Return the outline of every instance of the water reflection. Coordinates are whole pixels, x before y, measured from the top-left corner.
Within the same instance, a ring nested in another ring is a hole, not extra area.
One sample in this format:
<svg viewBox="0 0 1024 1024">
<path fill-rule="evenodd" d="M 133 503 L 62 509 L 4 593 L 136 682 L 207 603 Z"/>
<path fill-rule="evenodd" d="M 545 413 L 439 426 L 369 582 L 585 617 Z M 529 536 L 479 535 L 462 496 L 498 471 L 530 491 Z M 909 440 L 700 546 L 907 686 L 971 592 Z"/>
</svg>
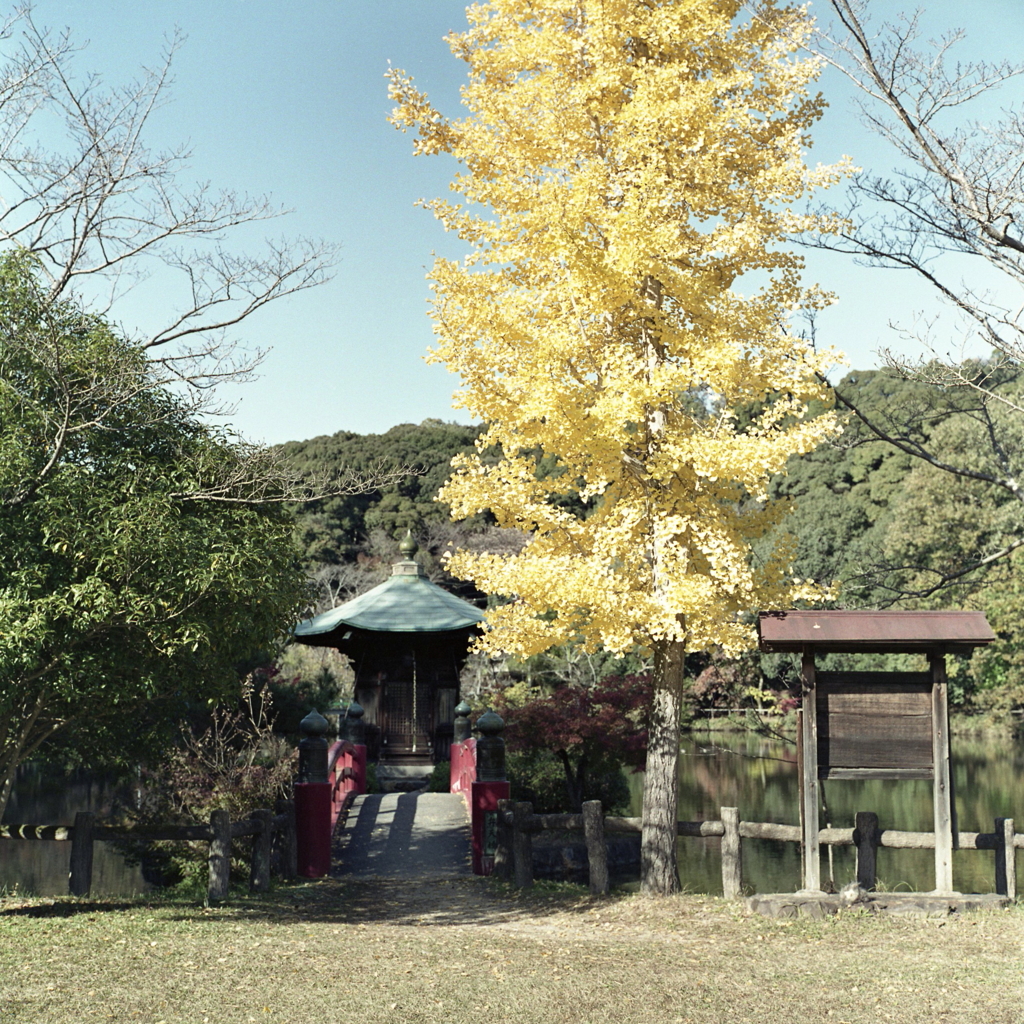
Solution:
<svg viewBox="0 0 1024 1024">
<path fill-rule="evenodd" d="M 695 732 L 683 740 L 679 772 L 679 816 L 681 820 L 718 819 L 721 806 L 737 806 L 743 820 L 799 824 L 799 815 L 795 745 L 747 731 L 726 732 Z M 992 832 L 995 817 L 1014 817 L 1016 832 L 1024 832 L 1024 744 L 1006 738 L 952 737 L 954 795 L 959 831 Z M 823 783 L 823 825 L 852 828 L 857 811 L 875 811 L 881 828 L 930 832 L 932 825 L 932 787 L 930 781 L 836 780 Z M 757 840 L 743 840 L 744 889 L 753 892 L 793 891 L 801 885 L 799 844 Z M 876 859 L 879 884 L 889 889 L 927 891 L 934 887 L 934 853 L 930 850 L 897 850 L 880 848 Z M 680 839 L 679 857 L 681 881 L 688 891 L 722 893 L 718 839 Z M 954 851 L 953 862 L 954 887 L 963 892 L 994 892 L 994 854 L 989 851 Z M 824 846 L 822 850 L 822 880 L 834 879 L 837 888 L 855 876 L 855 855 L 852 847 L 832 847 L 832 864 Z M 643 775 L 631 775 L 632 815 L 640 815 Z M 1018 874 L 1024 866 L 1024 858 L 1018 850 Z"/>
</svg>

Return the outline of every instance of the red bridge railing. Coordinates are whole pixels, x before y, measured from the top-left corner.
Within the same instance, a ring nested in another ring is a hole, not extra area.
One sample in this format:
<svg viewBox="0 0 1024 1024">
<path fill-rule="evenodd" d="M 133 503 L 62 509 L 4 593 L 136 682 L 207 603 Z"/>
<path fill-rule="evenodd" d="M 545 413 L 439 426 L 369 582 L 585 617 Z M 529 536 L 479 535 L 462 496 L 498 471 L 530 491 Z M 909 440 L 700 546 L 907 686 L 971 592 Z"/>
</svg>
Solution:
<svg viewBox="0 0 1024 1024">
<path fill-rule="evenodd" d="M 331 787 L 331 818 L 330 823 L 332 834 L 342 813 L 347 811 L 356 795 L 366 793 L 366 775 L 367 749 L 364 744 L 354 744 L 346 740 L 337 740 L 328 749 L 328 782 Z"/>
</svg>

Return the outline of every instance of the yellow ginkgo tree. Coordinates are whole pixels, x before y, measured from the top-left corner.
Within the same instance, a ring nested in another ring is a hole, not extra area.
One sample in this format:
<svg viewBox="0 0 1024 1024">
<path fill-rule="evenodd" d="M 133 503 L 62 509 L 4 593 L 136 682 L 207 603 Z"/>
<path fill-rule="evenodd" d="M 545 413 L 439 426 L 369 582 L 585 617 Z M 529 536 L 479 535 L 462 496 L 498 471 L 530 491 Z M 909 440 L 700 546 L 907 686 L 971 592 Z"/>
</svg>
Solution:
<svg viewBox="0 0 1024 1024">
<path fill-rule="evenodd" d="M 684 654 L 714 648 L 736 651 L 751 645 L 750 611 L 791 603 L 800 590 L 788 576 L 788 551 L 751 553 L 751 545 L 779 515 L 767 498 L 767 483 L 793 453 L 809 451 L 834 426 L 830 416 L 808 417 L 823 359 L 786 328 L 793 312 L 827 304 L 828 296 L 801 284 L 802 259 L 784 246 L 788 237 L 828 226 L 791 208 L 813 188 L 837 181 L 843 167 L 808 168 L 802 155 L 824 102 L 807 91 L 819 65 L 800 51 L 812 27 L 802 8 L 719 0 L 493 0 L 468 8 L 469 29 L 449 38 L 452 51 L 469 66 L 462 97 L 469 116 L 454 121 L 439 114 L 403 71 L 389 74 L 395 126 L 417 130 L 416 153 L 450 153 L 462 166 L 451 187 L 466 203 L 435 200 L 424 204 L 471 248 L 464 261 L 437 260 L 432 271 L 437 359 L 463 378 L 455 402 L 489 424 L 477 447 L 501 452 L 499 459 L 458 458 L 442 496 L 458 519 L 489 508 L 500 525 L 525 530 L 531 538 L 519 554 L 455 554 L 448 567 L 489 593 L 512 599 L 489 612 L 484 647 L 525 656 L 570 641 L 620 652 L 639 645 L 653 652 L 654 692 L 644 797 L 643 888 L 650 893 L 675 891 L 676 781 Z M 579 496 L 575 511 L 560 499 L 568 490 Z M 538 474 L 541 458 L 558 471 Z"/>
</svg>

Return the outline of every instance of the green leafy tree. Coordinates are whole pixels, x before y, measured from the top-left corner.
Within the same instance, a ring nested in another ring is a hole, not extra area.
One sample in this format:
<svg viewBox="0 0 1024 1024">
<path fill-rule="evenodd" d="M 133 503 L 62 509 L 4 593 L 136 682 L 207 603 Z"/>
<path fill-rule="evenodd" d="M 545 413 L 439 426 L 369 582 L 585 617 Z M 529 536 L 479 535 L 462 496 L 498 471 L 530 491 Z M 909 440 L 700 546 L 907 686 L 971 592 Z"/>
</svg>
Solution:
<svg viewBox="0 0 1024 1024">
<path fill-rule="evenodd" d="M 972 465 L 978 476 L 960 478 L 927 461 L 916 459 L 905 479 L 884 543 L 891 593 L 918 607 L 969 607 L 984 610 L 999 639 L 990 648 L 976 652 L 969 664 L 955 660 L 950 669 L 950 691 L 953 701 L 1005 714 L 1024 704 L 1024 640 L 1020 545 L 1024 532 L 1024 509 L 1009 491 L 985 478 L 1002 474 L 1017 475 L 1024 469 L 1024 422 L 1014 410 L 995 406 L 978 415 L 976 410 L 967 409 L 941 423 L 933 432 L 929 447 L 943 462 Z M 993 448 L 989 420 L 999 435 L 998 451 Z"/>
<path fill-rule="evenodd" d="M 252 477 L 251 453 L 197 419 L 186 402 L 164 387 L 144 352 L 74 302 L 49 296 L 31 255 L 16 252 L 0 259 L 0 814 L 6 803 L 17 767 L 62 730 L 77 729 L 85 756 L 98 759 L 138 749 L 148 726 L 175 720 L 186 701 L 209 701 L 238 687 L 237 662 L 272 644 L 300 611 L 305 587 L 290 544 L 291 524 L 281 505 L 261 503 L 269 495 L 262 480 L 247 491 L 242 482 Z"/>
<path fill-rule="evenodd" d="M 957 60 L 955 47 L 965 36 L 961 29 L 922 38 L 922 12 L 904 14 L 891 21 L 871 21 L 889 6 L 860 0 L 829 0 L 834 16 L 830 58 L 857 87 L 866 124 L 888 143 L 900 166 L 890 171 L 874 169 L 856 176 L 851 186 L 849 215 L 838 234 L 811 241 L 871 265 L 900 270 L 928 286 L 935 301 L 910 323 L 894 324 L 899 349 L 883 353 L 892 372 L 933 393 L 932 405 L 971 419 L 979 426 L 975 444 L 960 450 L 921 434 L 913 408 L 863 409 L 841 386 L 836 389 L 837 404 L 851 409 L 877 436 L 950 478 L 949 489 L 984 484 L 989 495 L 1000 490 L 1009 501 L 1024 503 L 1021 463 L 1011 455 L 1024 413 L 1020 373 L 1024 360 L 1024 318 L 1021 314 L 1021 287 L 1024 280 L 1024 170 L 1021 160 L 1022 123 L 1019 109 L 1000 103 L 996 90 L 1024 74 L 1020 61 Z M 1015 533 L 976 548 L 904 592 L 905 596 L 927 597 L 1010 556 L 1024 544 L 1024 533 Z M 993 354 L 983 361 L 949 355 L 974 350 Z M 907 342 L 913 342 L 918 355 L 907 355 Z"/>
<path fill-rule="evenodd" d="M 824 586 L 836 586 L 835 602 L 841 607 L 866 607 L 893 600 L 892 575 L 885 558 L 886 544 L 895 511 L 902 497 L 904 482 L 915 462 L 910 455 L 879 439 L 858 419 L 847 413 L 842 434 L 807 454 L 791 457 L 784 473 L 771 482 L 772 497 L 789 503 L 791 511 L 771 536 L 774 542 L 780 533 L 790 533 L 796 540 L 795 571 L 804 579 L 811 579 Z M 931 391 L 886 370 L 848 373 L 837 387 L 870 416 L 883 416 L 896 407 L 914 417 L 918 436 L 926 439 L 948 413 L 936 408 Z"/>
</svg>

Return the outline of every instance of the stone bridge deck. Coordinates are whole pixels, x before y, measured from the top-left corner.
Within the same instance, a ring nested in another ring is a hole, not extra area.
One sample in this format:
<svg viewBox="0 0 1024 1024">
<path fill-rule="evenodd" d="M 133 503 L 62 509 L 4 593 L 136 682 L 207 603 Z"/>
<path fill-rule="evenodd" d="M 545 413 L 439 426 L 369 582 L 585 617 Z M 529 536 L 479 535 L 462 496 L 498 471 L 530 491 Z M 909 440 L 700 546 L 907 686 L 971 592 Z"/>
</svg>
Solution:
<svg viewBox="0 0 1024 1024">
<path fill-rule="evenodd" d="M 464 799 L 460 794 L 414 792 L 361 795 L 356 798 L 343 828 L 336 834 L 332 854 L 332 876 L 348 878 L 403 878 L 407 879 L 446 878 L 471 874 L 470 822 Z"/>
</svg>

